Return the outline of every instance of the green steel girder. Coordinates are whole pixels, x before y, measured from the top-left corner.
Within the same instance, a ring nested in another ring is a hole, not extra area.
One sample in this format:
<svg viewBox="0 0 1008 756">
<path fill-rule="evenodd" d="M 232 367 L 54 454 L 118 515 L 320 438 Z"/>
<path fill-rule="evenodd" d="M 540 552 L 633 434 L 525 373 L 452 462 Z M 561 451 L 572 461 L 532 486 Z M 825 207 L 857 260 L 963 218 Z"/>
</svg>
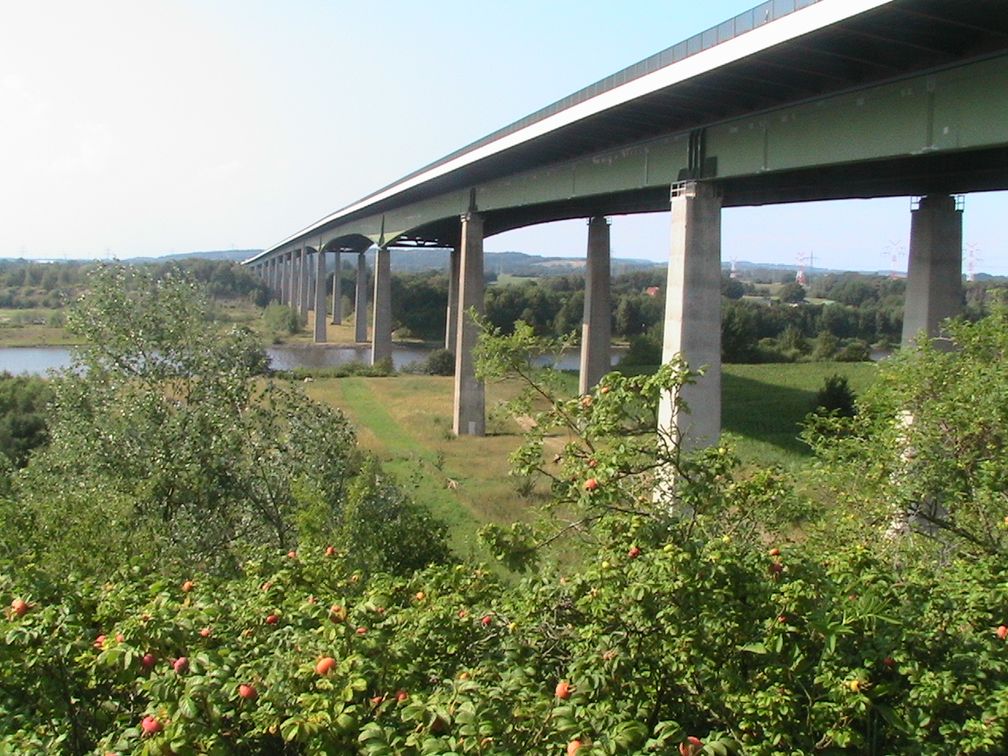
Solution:
<svg viewBox="0 0 1008 756">
<path fill-rule="evenodd" d="M 1000 56 L 896 82 L 877 85 L 707 126 L 703 131 L 705 152 L 703 177 L 723 185 L 726 206 L 748 203 L 755 186 L 768 201 L 794 201 L 821 196 L 864 196 L 914 190 L 915 184 L 903 184 L 896 173 L 913 174 L 916 166 L 942 165 L 947 174 L 958 162 L 971 167 L 985 155 L 1008 151 L 1008 57 Z M 440 237 L 471 205 L 495 217 L 487 232 L 494 233 L 530 223 L 593 214 L 654 210 L 657 194 L 689 171 L 690 133 L 679 133 L 483 182 L 465 191 L 451 191 L 324 230 L 322 240 L 367 239 L 376 244 L 392 244 L 398 236 Z M 852 182 L 849 192 L 842 186 L 775 192 L 774 183 L 785 176 L 788 186 L 812 174 L 846 180 L 860 171 L 867 175 L 878 169 L 893 172 L 888 183 Z M 1008 189 L 1008 172 L 1001 172 L 997 161 L 998 182 Z M 729 196 L 735 183 L 749 187 L 736 198 Z M 946 191 L 964 191 L 957 185 Z"/>
</svg>

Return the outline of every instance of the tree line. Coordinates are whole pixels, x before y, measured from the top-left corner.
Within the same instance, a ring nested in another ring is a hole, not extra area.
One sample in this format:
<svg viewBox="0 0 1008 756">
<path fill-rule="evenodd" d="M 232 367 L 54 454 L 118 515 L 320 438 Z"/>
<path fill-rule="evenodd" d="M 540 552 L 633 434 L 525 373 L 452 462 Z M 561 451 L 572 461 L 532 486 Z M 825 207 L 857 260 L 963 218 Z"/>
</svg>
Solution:
<svg viewBox="0 0 1008 756">
<path fill-rule="evenodd" d="M 0 308 L 14 309 L 61 308 L 76 299 L 85 289 L 91 272 L 105 264 L 97 261 L 64 261 L 45 263 L 26 260 L 0 260 Z M 156 279 L 183 272 L 205 286 L 212 297 L 224 299 L 245 299 L 259 306 L 265 306 L 268 302 L 266 287 L 258 276 L 234 261 L 200 258 L 185 258 L 178 260 L 136 263 L 141 267 L 148 269 Z"/>
</svg>

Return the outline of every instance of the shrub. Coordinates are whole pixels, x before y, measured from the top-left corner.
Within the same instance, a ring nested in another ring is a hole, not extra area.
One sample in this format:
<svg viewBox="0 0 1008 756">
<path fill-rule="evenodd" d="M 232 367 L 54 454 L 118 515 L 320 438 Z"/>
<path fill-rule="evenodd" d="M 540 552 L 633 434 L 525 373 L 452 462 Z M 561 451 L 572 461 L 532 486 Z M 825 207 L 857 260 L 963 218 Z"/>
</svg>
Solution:
<svg viewBox="0 0 1008 756">
<path fill-rule="evenodd" d="M 628 350 L 619 361 L 620 367 L 639 367 L 660 365 L 662 361 L 662 346 L 659 339 L 649 334 L 644 334 L 631 337 Z"/>
<path fill-rule="evenodd" d="M 428 357 L 425 364 L 425 372 L 430 375 L 447 376 L 452 376 L 455 372 L 455 357 L 453 353 L 446 349 L 435 349 Z"/>
<path fill-rule="evenodd" d="M 13 376 L 8 373 L 0 373 L 0 454 L 4 455 L 17 467 L 24 467 L 32 451 L 48 442 L 48 433 L 46 407 L 53 396 L 45 380 L 26 376 Z"/>
<path fill-rule="evenodd" d="M 823 385 L 816 394 L 813 409 L 833 413 L 845 417 L 852 417 L 855 412 L 855 395 L 845 376 L 835 374 L 826 378 Z"/>
<path fill-rule="evenodd" d="M 851 339 L 835 353 L 834 359 L 839 362 L 861 362 L 870 360 L 870 348 L 866 341 L 859 339 Z"/>
<path fill-rule="evenodd" d="M 267 306 L 263 312 L 263 320 L 268 331 L 275 336 L 292 335 L 300 331 L 304 325 L 303 321 L 297 309 L 289 306 L 274 303 Z"/>
</svg>

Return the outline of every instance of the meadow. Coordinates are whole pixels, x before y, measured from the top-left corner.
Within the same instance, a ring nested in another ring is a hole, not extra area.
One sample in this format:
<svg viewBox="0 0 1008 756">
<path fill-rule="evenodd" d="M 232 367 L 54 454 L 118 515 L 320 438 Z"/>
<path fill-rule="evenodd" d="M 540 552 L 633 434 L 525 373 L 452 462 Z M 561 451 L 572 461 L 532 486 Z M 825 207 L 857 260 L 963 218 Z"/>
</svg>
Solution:
<svg viewBox="0 0 1008 756">
<path fill-rule="evenodd" d="M 520 444 L 520 428 L 497 414 L 494 409 L 518 390 L 514 383 L 492 383 L 487 386 L 488 434 L 484 437 L 455 437 L 451 430 L 452 378 L 401 374 L 385 378 L 352 377 L 311 379 L 305 386 L 309 397 L 341 409 L 356 428 L 361 446 L 373 452 L 413 495 L 449 526 L 452 546 L 459 554 L 484 556 L 473 535 L 482 523 L 504 524 L 531 518 L 546 492 L 540 490 L 525 491 L 519 479 L 509 476 L 508 454 Z M 746 467 L 779 466 L 794 472 L 811 463 L 811 450 L 798 438 L 802 421 L 813 408 L 816 393 L 829 375 L 844 375 L 857 395 L 870 385 L 877 372 L 876 364 L 827 362 L 759 365 L 725 365 L 723 369 L 723 429 Z M 576 376 L 569 374 L 570 391 L 576 390 Z"/>
</svg>

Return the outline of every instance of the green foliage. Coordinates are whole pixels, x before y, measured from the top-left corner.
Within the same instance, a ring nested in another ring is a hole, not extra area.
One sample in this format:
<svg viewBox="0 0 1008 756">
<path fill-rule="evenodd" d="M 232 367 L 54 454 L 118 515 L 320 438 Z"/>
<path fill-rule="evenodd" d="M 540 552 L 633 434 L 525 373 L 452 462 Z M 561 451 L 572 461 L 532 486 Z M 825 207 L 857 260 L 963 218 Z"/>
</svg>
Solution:
<svg viewBox="0 0 1008 756">
<path fill-rule="evenodd" d="M 297 367 L 285 373 L 278 373 L 282 378 L 284 374 L 295 379 L 304 381 L 316 378 L 340 378 L 352 376 L 373 377 L 387 377 L 395 374 L 390 361 L 384 360 L 374 365 L 359 361 L 346 362 L 337 365 L 318 367 Z"/>
<path fill-rule="evenodd" d="M 902 569 L 897 581 L 886 550 L 861 546 L 757 548 L 729 535 L 705 539 L 681 525 L 660 536 L 641 518 L 610 517 L 597 524 L 604 541 L 576 573 L 543 573 L 509 586 L 477 566 L 433 567 L 408 576 L 363 578 L 349 553 L 317 548 L 249 556 L 235 576 L 220 578 L 183 572 L 166 581 L 124 571 L 105 581 L 48 581 L 36 575 L 0 579 L 0 596 L 29 602 L 22 617 L 9 610 L 0 622 L 0 750 L 22 753 L 162 752 L 429 753 L 559 753 L 576 738 L 587 753 L 673 752 L 691 735 L 711 752 L 767 754 L 846 750 L 867 753 L 992 753 L 1008 744 L 1002 712 L 1008 683 L 1005 643 L 995 631 L 1008 600 L 1008 575 L 1002 560 L 959 560 L 937 569 Z M 157 719 L 162 731 L 145 737 L 139 724 L 146 715 Z M 327 672 L 316 666 L 326 656 L 334 661 Z"/>
<path fill-rule="evenodd" d="M 837 374 L 833 374 L 825 379 L 824 383 L 816 395 L 813 409 L 833 413 L 845 417 L 852 417 L 855 412 L 855 396 L 846 377 Z"/>
<path fill-rule="evenodd" d="M 95 273 L 90 295 L 71 313 L 70 326 L 88 339 L 74 368 L 56 381 L 50 444 L 16 481 L 16 489 L 34 523 L 27 540 L 37 559 L 50 568 L 71 565 L 96 571 L 139 560 L 163 565 L 186 564 L 209 570 L 229 570 L 251 544 L 290 549 L 305 530 L 305 511 L 315 512 L 317 537 L 335 538 L 344 525 L 348 487 L 360 466 L 353 431 L 340 412 L 309 400 L 291 384 L 260 379 L 266 357 L 247 331 L 239 330 L 209 342 L 198 327 L 205 317 L 206 301 L 192 281 L 172 275 L 156 280 L 137 269 L 101 268 Z M 443 542 L 435 529 L 427 528 L 433 554 Z M 389 494 L 389 512 L 405 503 Z M 361 528 L 382 526 L 372 520 Z"/>
<path fill-rule="evenodd" d="M 1008 548 L 1008 464 L 1008 370 L 1008 315 L 1002 310 L 976 323 L 954 322 L 948 325 L 953 347 L 944 352 L 929 341 L 899 352 L 881 365 L 879 378 L 861 398 L 855 418 L 822 418 L 809 428 L 805 436 L 826 462 L 827 481 L 838 491 L 838 495 L 863 518 L 884 528 L 917 533 L 909 542 L 943 550 L 976 554 L 1004 554 Z"/>
<path fill-rule="evenodd" d="M 455 355 L 450 351 L 446 349 L 436 349 L 428 355 L 425 365 L 424 372 L 431 375 L 448 376 L 454 375 L 455 371 Z"/>
<path fill-rule="evenodd" d="M 46 419 L 46 407 L 51 398 L 51 393 L 46 382 L 42 379 L 25 376 L 12 376 L 8 373 L 0 373 L 0 456 L 6 456 L 16 467 L 24 467 L 31 452 L 49 441 Z"/>
<path fill-rule="evenodd" d="M 804 301 L 806 294 L 805 288 L 800 284 L 796 282 L 790 282 L 783 285 L 778 291 L 778 296 L 781 301 L 787 303 L 796 303 Z"/>
<path fill-rule="evenodd" d="M 400 333 L 407 332 L 417 338 L 435 340 L 444 338 L 447 310 L 448 280 L 446 275 L 431 273 L 407 275 L 397 273 L 393 275 L 391 280 L 392 294 L 391 298 L 394 329 Z"/>
<path fill-rule="evenodd" d="M 778 521 L 793 502 L 789 496 L 762 497 L 745 486 L 726 486 L 738 461 L 725 446 L 690 454 L 685 454 L 677 428 L 658 428 L 657 413 L 660 399 L 666 396 L 673 413 L 688 410 L 678 390 L 696 377 L 680 359 L 670 360 L 651 375 L 624 376 L 614 372 L 604 377 L 592 392 L 578 397 L 564 397 L 562 377 L 550 368 L 530 368 L 529 355 L 558 348 L 558 343 L 537 339 L 529 326 L 519 322 L 510 336 L 491 329 L 482 334 L 476 354 L 477 374 L 485 378 L 517 377 L 524 387 L 503 409 L 527 427 L 523 443 L 511 456 L 513 475 L 546 482 L 551 494 L 541 522 L 531 532 L 520 526 L 509 531 L 490 525 L 484 536 L 502 561 L 516 562 L 502 547 L 512 548 L 526 567 L 532 565 L 540 546 L 574 536 L 591 540 L 596 524 L 615 514 L 643 518 L 656 533 L 667 532 L 685 519 L 688 531 L 759 539 L 765 523 Z M 722 517 L 728 512 L 742 512 L 729 526 Z"/>
<path fill-rule="evenodd" d="M 267 329 L 275 338 L 292 335 L 299 332 L 304 326 L 304 322 L 296 308 L 281 304 L 274 303 L 268 305 L 263 311 L 262 317 Z"/>
<path fill-rule="evenodd" d="M 660 365 L 662 358 L 662 345 L 658 339 L 648 334 L 632 337 L 627 351 L 620 360 L 620 367 L 635 367 Z"/>
<path fill-rule="evenodd" d="M 722 275 L 721 282 L 721 293 L 723 297 L 732 300 L 736 300 L 742 298 L 746 292 L 746 286 L 740 281 L 727 275 Z"/>
<path fill-rule="evenodd" d="M 33 308 L 60 308 L 76 299 L 88 287 L 88 277 L 97 264 L 93 262 L 67 261 L 44 263 L 22 260 L 0 261 L 0 308 L 28 309 Z M 253 272 L 233 261 L 198 258 L 189 258 L 157 263 L 148 262 L 137 264 L 156 278 L 167 275 L 185 275 L 203 285 L 212 297 L 227 299 L 247 299 L 261 306 L 265 305 L 266 286 Z M 57 319 L 49 325 L 62 325 Z"/>
<path fill-rule="evenodd" d="M 434 563 L 449 562 L 445 527 L 433 519 L 430 514 L 408 500 L 398 488 L 382 475 L 377 464 L 372 458 L 368 458 L 350 484 L 337 528 L 338 542 L 349 548 L 348 561 L 366 576 L 381 573 L 406 574 Z M 357 544 L 366 544 L 366 548 L 352 548 Z"/>
<path fill-rule="evenodd" d="M 835 353 L 834 360 L 841 362 L 861 362 L 870 360 L 870 347 L 865 341 L 858 339 L 851 339 Z"/>
</svg>

